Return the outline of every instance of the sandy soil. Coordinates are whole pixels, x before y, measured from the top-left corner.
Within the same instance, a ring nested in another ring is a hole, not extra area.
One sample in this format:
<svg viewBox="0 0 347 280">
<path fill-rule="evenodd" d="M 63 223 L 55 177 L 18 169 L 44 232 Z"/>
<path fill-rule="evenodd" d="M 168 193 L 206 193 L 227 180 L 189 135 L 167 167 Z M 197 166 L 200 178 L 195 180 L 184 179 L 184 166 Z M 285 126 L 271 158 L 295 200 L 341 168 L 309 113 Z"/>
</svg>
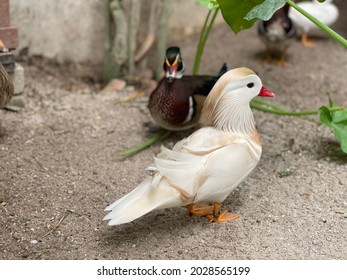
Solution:
<svg viewBox="0 0 347 280">
<path fill-rule="evenodd" d="M 79 66 L 67 65 L 59 66 L 41 59 L 33 59 L 31 63 L 24 63 L 26 74 L 26 85 L 24 95 L 27 107 L 19 113 L 0 111 L 0 259 L 347 259 L 347 160 L 336 156 L 339 146 L 329 129 L 300 119 L 281 117 L 255 111 L 255 117 L 263 142 L 263 156 L 256 170 L 224 202 L 223 207 L 240 214 L 241 218 L 233 222 L 222 224 L 210 224 L 205 219 L 188 216 L 184 208 L 155 211 L 129 224 L 109 228 L 102 220 L 105 207 L 112 201 L 133 189 L 144 176 L 144 170 L 152 161 L 152 154 L 158 151 L 159 144 L 131 158 L 120 159 L 118 152 L 143 141 L 150 135 L 146 124 L 151 121 L 146 106 L 146 98 L 120 105 L 115 104 L 116 99 L 133 93 L 138 88 L 128 87 L 121 93 L 99 93 L 99 85 L 91 82 L 93 74 L 82 72 Z M 316 108 L 327 103 L 326 92 L 330 92 L 338 104 L 347 106 L 347 60 L 346 49 L 329 39 L 320 39 L 314 49 L 303 48 L 297 40 L 291 47 L 286 68 L 278 68 L 275 62 L 267 65 L 260 63 L 264 48 L 256 35 L 255 29 L 242 32 L 235 37 L 225 25 L 215 29 L 208 42 L 201 67 L 201 73 L 214 74 L 225 61 L 232 68 L 244 65 L 257 71 L 265 86 L 277 94 L 276 102 L 294 109 Z M 194 36 L 179 43 L 186 61 L 191 67 L 198 37 Z M 188 134 L 190 131 L 173 135 L 164 142 L 168 146 Z"/>
</svg>

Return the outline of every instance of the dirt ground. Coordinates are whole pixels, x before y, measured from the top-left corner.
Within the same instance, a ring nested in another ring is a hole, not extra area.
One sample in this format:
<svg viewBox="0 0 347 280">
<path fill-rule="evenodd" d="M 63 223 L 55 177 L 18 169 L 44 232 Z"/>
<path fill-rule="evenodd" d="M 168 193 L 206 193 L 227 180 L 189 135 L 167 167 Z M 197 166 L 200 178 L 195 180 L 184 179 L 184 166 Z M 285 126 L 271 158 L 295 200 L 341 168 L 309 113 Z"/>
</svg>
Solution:
<svg viewBox="0 0 347 280">
<path fill-rule="evenodd" d="M 58 65 L 42 59 L 32 59 L 25 64 L 26 85 L 23 97 L 27 105 L 20 113 L 0 110 L 0 259 L 347 259 L 347 159 L 336 156 L 339 146 L 329 129 L 301 119 L 280 116 L 254 111 L 257 126 L 263 140 L 263 154 L 257 169 L 223 202 L 223 207 L 241 215 L 237 221 L 222 224 L 208 223 L 206 219 L 188 216 L 184 208 L 154 211 L 131 223 L 109 228 L 102 219 L 105 214 L 104 209 L 108 204 L 133 189 L 144 176 L 144 169 L 152 163 L 153 153 L 158 151 L 160 144 L 130 158 L 120 159 L 118 152 L 142 142 L 150 136 L 147 125 L 151 120 L 146 107 L 146 97 L 123 104 L 116 104 L 116 99 L 137 92 L 137 87 L 128 86 L 123 92 L 100 93 L 100 86 L 93 82 L 93 72 L 77 65 Z M 201 73 L 215 74 L 224 61 L 231 67 L 248 66 L 258 73 L 265 86 L 277 94 L 275 102 L 293 109 L 311 109 L 327 104 L 327 91 L 339 105 L 347 106 L 347 51 L 331 39 L 319 39 L 313 49 L 304 48 L 296 40 L 290 49 L 286 67 L 280 69 L 275 63 L 261 64 L 264 47 L 260 42 L 254 28 L 235 35 L 224 25 L 214 29 L 208 42 L 202 61 Z M 192 36 L 179 43 L 190 74 L 198 36 Z M 192 132 L 188 131 L 170 136 L 164 143 L 168 146 Z M 347 30 L 340 29 L 346 35 Z"/>
</svg>

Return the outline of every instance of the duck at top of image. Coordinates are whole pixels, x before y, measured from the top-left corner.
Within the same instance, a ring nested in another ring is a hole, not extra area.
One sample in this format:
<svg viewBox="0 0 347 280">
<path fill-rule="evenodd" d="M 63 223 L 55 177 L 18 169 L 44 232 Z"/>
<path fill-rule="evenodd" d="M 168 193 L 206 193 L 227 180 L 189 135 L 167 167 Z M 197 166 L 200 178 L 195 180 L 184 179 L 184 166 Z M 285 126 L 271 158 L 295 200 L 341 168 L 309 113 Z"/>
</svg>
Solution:
<svg viewBox="0 0 347 280">
<path fill-rule="evenodd" d="M 320 2 L 316 0 L 305 2 L 301 2 L 297 3 L 298 6 L 326 25 L 330 26 L 335 23 L 339 16 L 339 11 L 336 5 L 334 5 L 332 0 L 325 0 L 325 2 Z M 297 28 L 302 30 L 302 34 L 301 39 L 302 44 L 307 47 L 314 47 L 313 41 L 309 40 L 308 35 L 311 30 L 316 30 L 320 28 L 317 25 L 300 13 L 292 7 L 290 7 L 289 12 L 289 16 L 295 24 Z"/>
<path fill-rule="evenodd" d="M 261 40 L 266 46 L 266 55 L 263 62 L 270 62 L 272 59 L 272 57 L 279 57 L 278 66 L 285 66 L 285 59 L 287 52 L 288 48 L 293 41 L 296 30 L 295 26 L 292 21 L 288 15 L 290 5 L 286 4 L 285 6 L 276 11 L 273 15 L 269 20 L 265 21 L 260 20 L 258 23 L 258 35 Z"/>
<path fill-rule="evenodd" d="M 221 75 L 223 75 L 227 70 L 226 64 L 223 65 L 218 75 L 214 76 L 204 75 L 183 75 L 185 68 L 185 63 L 181 54 L 180 47 L 169 47 L 166 51 L 163 67 L 166 75 L 160 80 L 157 86 L 151 94 L 149 98 L 148 107 L 151 115 L 156 124 L 165 129 L 175 131 L 188 129 L 198 124 L 202 107 L 206 97 Z"/>
</svg>

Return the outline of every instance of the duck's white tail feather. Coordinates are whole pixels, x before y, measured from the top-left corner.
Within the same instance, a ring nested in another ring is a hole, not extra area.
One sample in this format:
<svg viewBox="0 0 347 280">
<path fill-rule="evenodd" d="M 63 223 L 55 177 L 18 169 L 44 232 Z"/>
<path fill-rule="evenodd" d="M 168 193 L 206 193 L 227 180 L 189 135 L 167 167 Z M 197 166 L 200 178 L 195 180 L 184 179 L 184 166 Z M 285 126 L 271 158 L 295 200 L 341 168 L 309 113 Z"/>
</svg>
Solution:
<svg viewBox="0 0 347 280">
<path fill-rule="evenodd" d="M 106 208 L 105 211 L 112 211 L 104 217 L 104 220 L 110 220 L 107 225 L 116 225 L 130 222 L 138 218 L 155 209 L 174 207 L 180 205 L 180 193 L 174 188 L 170 186 L 165 180 L 161 180 L 161 178 L 156 178 L 157 176 L 149 177 L 143 180 L 141 184 L 131 192 L 113 203 Z"/>
</svg>

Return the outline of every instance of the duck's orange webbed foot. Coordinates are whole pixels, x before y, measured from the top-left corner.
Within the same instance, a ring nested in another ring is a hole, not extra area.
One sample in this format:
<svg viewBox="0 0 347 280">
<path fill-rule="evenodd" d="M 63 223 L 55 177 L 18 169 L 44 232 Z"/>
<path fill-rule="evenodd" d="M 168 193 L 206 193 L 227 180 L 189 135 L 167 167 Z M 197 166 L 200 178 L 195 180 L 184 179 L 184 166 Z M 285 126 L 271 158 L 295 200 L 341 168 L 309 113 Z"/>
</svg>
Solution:
<svg viewBox="0 0 347 280">
<path fill-rule="evenodd" d="M 220 204 L 219 202 L 215 202 L 214 205 L 213 213 L 213 217 L 210 215 L 206 216 L 210 222 L 225 222 L 234 220 L 240 217 L 240 215 L 238 214 L 234 214 L 227 212 L 229 211 L 224 211 L 221 213 L 219 213 L 219 208 Z"/>
<path fill-rule="evenodd" d="M 303 33 L 301 39 L 302 46 L 303 44 L 306 47 L 313 48 L 314 46 L 314 44 L 312 40 L 309 40 L 307 33 Z"/>
<path fill-rule="evenodd" d="M 267 64 L 271 63 L 272 59 L 272 57 L 270 53 L 268 52 L 267 51 L 262 61 L 263 63 Z"/>
<path fill-rule="evenodd" d="M 215 222 L 226 222 L 230 221 L 235 220 L 241 216 L 239 214 L 235 214 L 227 212 L 228 211 L 223 211 L 216 219 L 215 217 Z"/>
<path fill-rule="evenodd" d="M 211 215 L 213 208 L 211 205 L 200 202 L 193 204 L 189 204 L 187 207 L 188 213 L 191 215 L 203 217 L 210 215 Z"/>
<path fill-rule="evenodd" d="M 281 67 L 285 67 L 286 63 L 285 56 L 285 54 L 282 54 L 278 62 L 278 66 Z"/>
</svg>

